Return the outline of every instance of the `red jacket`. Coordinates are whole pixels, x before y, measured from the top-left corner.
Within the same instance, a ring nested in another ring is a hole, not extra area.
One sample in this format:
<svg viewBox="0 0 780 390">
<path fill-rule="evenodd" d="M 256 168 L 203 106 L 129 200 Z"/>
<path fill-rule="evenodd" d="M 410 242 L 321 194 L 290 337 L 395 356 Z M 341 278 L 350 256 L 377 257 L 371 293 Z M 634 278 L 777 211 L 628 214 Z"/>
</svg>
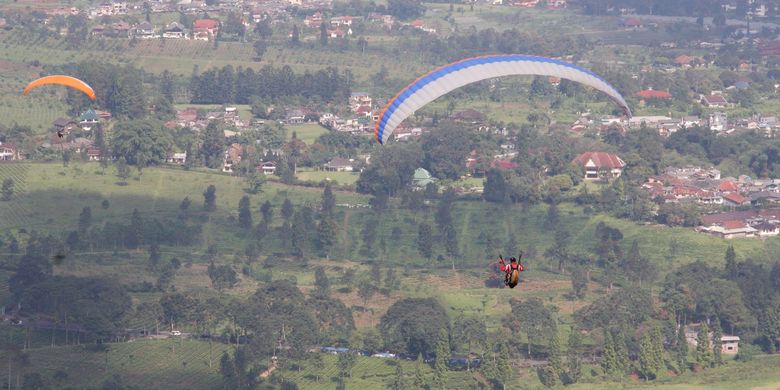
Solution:
<svg viewBox="0 0 780 390">
<path fill-rule="evenodd" d="M 500 266 L 500 270 L 503 272 L 508 272 L 510 268 L 512 269 L 516 269 L 520 272 L 524 271 L 524 267 L 520 264 L 516 262 L 517 263 L 512 263 L 510 262 L 509 264 L 505 264 L 501 263 Z"/>
</svg>

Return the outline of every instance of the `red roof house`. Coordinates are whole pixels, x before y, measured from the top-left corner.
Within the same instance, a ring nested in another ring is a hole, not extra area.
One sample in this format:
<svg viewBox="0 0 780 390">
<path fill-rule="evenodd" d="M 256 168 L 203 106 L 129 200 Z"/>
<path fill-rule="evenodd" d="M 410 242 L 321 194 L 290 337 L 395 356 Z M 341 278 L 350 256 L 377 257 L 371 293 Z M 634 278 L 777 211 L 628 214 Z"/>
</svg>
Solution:
<svg viewBox="0 0 780 390">
<path fill-rule="evenodd" d="M 750 203 L 748 198 L 735 192 L 723 196 L 723 199 L 726 204 L 737 206 L 748 204 Z"/>
<path fill-rule="evenodd" d="M 636 97 L 637 96 L 643 99 L 671 99 L 672 95 L 666 91 L 662 91 L 649 89 L 647 90 L 643 90 L 636 93 Z"/>
<path fill-rule="evenodd" d="M 193 23 L 193 33 L 207 33 L 210 35 L 216 35 L 219 29 L 219 21 L 212 19 L 196 19 Z"/>
</svg>

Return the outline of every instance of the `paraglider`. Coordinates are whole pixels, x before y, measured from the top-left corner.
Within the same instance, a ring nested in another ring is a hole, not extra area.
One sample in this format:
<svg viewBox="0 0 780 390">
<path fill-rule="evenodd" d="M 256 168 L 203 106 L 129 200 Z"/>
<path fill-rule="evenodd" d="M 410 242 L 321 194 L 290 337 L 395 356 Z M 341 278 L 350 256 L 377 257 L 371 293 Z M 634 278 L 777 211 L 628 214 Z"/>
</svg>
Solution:
<svg viewBox="0 0 780 390">
<path fill-rule="evenodd" d="M 604 93 L 623 110 L 626 116 L 631 116 L 631 111 L 624 99 L 616 89 L 594 73 L 567 62 L 544 57 L 521 55 L 492 55 L 465 59 L 446 65 L 424 75 L 410 84 L 389 101 L 375 125 L 375 136 L 378 142 L 384 144 L 390 137 L 397 126 L 404 120 L 420 108 L 448 92 L 469 84 L 487 79 L 510 75 L 526 75 L 553 76 L 577 82 L 591 87 Z"/>
<path fill-rule="evenodd" d="M 523 255 L 522 251 L 517 258 L 511 257 L 510 260 L 510 264 L 505 264 L 503 257 L 499 254 L 499 260 L 500 270 L 505 273 L 504 285 L 514 288 L 518 284 L 519 280 L 519 272 L 525 271 L 525 269 L 520 261 Z"/>
<path fill-rule="evenodd" d="M 37 87 L 45 85 L 52 84 L 67 86 L 75 89 L 87 95 L 91 100 L 96 101 L 96 95 L 93 89 L 88 84 L 81 80 L 70 76 L 58 75 L 52 75 L 50 76 L 46 76 L 33 81 L 26 86 L 22 94 L 25 95 L 31 90 Z"/>
</svg>

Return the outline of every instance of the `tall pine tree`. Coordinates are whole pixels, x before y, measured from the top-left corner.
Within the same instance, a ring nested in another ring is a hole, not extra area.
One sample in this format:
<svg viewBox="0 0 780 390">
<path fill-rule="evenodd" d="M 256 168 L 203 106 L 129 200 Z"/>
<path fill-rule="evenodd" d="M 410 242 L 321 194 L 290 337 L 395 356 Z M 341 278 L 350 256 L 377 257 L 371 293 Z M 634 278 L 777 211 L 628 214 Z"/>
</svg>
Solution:
<svg viewBox="0 0 780 390">
<path fill-rule="evenodd" d="M 682 373 L 688 370 L 688 347 L 687 340 L 685 334 L 685 330 L 684 324 L 680 324 L 677 330 L 677 338 L 675 348 L 676 361 L 678 368 L 679 373 Z"/>
<path fill-rule="evenodd" d="M 723 364 L 722 355 L 722 345 L 721 341 L 722 335 L 722 331 L 720 323 L 720 319 L 716 317 L 713 324 L 712 349 L 713 347 L 713 362 L 714 366 L 718 366 Z"/>
<path fill-rule="evenodd" d="M 709 335 L 709 329 L 706 323 L 702 322 L 697 336 L 696 357 L 696 362 L 700 364 L 702 367 L 706 368 L 711 366 L 713 361 L 713 352 L 711 346 Z"/>
<path fill-rule="evenodd" d="M 725 275 L 727 279 L 733 279 L 737 277 L 738 272 L 737 268 L 736 255 L 733 245 L 729 245 L 726 251 L 725 256 L 725 271 L 726 275 Z"/>
<path fill-rule="evenodd" d="M 567 383 L 572 384 L 577 382 L 581 378 L 582 362 L 581 355 L 582 339 L 580 334 L 576 329 L 572 329 L 567 342 L 567 363 L 568 367 L 567 372 Z"/>
<path fill-rule="evenodd" d="M 435 352 L 436 356 L 434 364 L 435 386 L 440 389 L 446 389 L 447 375 L 448 367 L 447 369 L 447 364 L 450 354 L 449 336 L 446 329 L 441 328 L 438 337 L 435 348 Z"/>
<path fill-rule="evenodd" d="M 243 228 L 247 230 L 251 229 L 253 225 L 250 203 L 250 200 L 248 196 L 244 195 L 240 200 L 238 210 L 239 214 L 238 217 L 239 221 L 239 225 Z"/>
</svg>

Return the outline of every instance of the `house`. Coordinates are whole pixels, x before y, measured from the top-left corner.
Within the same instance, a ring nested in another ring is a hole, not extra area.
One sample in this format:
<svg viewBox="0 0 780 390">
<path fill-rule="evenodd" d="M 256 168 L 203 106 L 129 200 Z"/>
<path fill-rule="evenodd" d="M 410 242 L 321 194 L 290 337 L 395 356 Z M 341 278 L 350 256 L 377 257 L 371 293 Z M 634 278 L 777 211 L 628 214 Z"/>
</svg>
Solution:
<svg viewBox="0 0 780 390">
<path fill-rule="evenodd" d="M 321 12 L 317 11 L 314 15 L 308 16 L 304 19 L 304 24 L 306 27 L 313 28 L 319 28 L 323 20 Z"/>
<path fill-rule="evenodd" d="M 739 336 L 727 335 L 721 335 L 721 354 L 738 354 L 738 344 L 740 340 Z M 698 345 L 698 333 L 700 328 L 700 324 L 686 325 L 684 331 L 685 337 L 687 342 L 690 346 L 695 347 Z M 710 344 L 713 340 L 713 332 L 709 332 Z"/>
<path fill-rule="evenodd" d="M 677 56 L 674 60 L 675 64 L 681 67 L 690 67 L 698 65 L 703 62 L 702 61 L 701 57 L 684 55 L 685 54 Z"/>
<path fill-rule="evenodd" d="M 752 226 L 757 230 L 757 236 L 762 237 L 777 236 L 780 232 L 780 227 L 776 224 L 770 223 L 766 221 L 760 223 Z"/>
<path fill-rule="evenodd" d="M 167 155 L 166 162 L 168 163 L 180 165 L 186 163 L 187 155 L 186 151 L 182 153 L 170 153 Z"/>
<path fill-rule="evenodd" d="M 736 192 L 732 192 L 725 195 L 723 197 L 724 204 L 731 206 L 741 206 L 750 204 L 750 199 Z"/>
<path fill-rule="evenodd" d="M 362 92 L 355 92 L 350 95 L 349 102 L 350 109 L 354 112 L 360 107 L 372 107 L 372 99 L 368 93 Z"/>
<path fill-rule="evenodd" d="M 98 110 L 95 110 L 95 111 L 98 116 L 100 120 L 106 121 L 111 119 L 112 118 L 112 114 L 110 112 Z"/>
<path fill-rule="evenodd" d="M 643 27 L 643 23 L 640 19 L 636 18 L 626 18 L 621 21 L 621 25 L 624 27 L 628 29 L 638 29 Z"/>
<path fill-rule="evenodd" d="M 757 234 L 758 230 L 750 226 L 745 222 L 741 220 L 731 220 L 715 225 L 711 225 L 707 227 L 699 227 L 697 230 L 727 239 L 743 237 L 753 237 Z"/>
<path fill-rule="evenodd" d="M 432 177 L 428 171 L 423 168 L 418 168 L 414 173 L 412 179 L 412 184 L 414 188 L 419 189 L 423 189 L 429 184 L 435 183 L 436 179 Z"/>
<path fill-rule="evenodd" d="M 98 161 L 101 159 L 102 155 L 100 149 L 96 148 L 89 148 L 87 151 L 88 160 L 91 161 Z"/>
<path fill-rule="evenodd" d="M 452 114 L 450 118 L 454 121 L 463 122 L 473 124 L 482 123 L 485 119 L 485 115 L 477 110 L 472 109 L 469 109 Z"/>
<path fill-rule="evenodd" d="M 194 108 L 187 108 L 189 109 L 178 111 L 176 113 L 176 120 L 182 122 L 195 122 L 198 118 L 197 110 Z"/>
<path fill-rule="evenodd" d="M 491 162 L 491 168 L 496 168 L 500 170 L 512 170 L 517 168 L 518 164 L 510 160 L 495 160 Z"/>
<path fill-rule="evenodd" d="M 53 123 L 53 130 L 56 132 L 68 133 L 69 131 L 78 126 L 77 122 L 73 120 L 65 118 L 57 118 Z"/>
<path fill-rule="evenodd" d="M 94 125 L 99 124 L 99 118 L 97 114 L 93 109 L 89 109 L 81 114 L 79 118 L 79 123 L 82 129 L 86 131 L 90 131 Z"/>
<path fill-rule="evenodd" d="M 149 22 L 145 21 L 136 26 L 134 35 L 138 38 L 143 39 L 155 38 L 154 29 L 154 25 Z"/>
<path fill-rule="evenodd" d="M 200 37 L 201 41 L 205 35 L 207 41 L 209 37 L 215 37 L 219 30 L 219 21 L 212 19 L 197 19 L 193 21 L 193 37 Z"/>
<path fill-rule="evenodd" d="M 712 95 L 701 96 L 701 104 L 707 107 L 712 108 L 724 108 L 728 106 L 728 102 L 725 97 L 719 94 L 710 94 Z"/>
<path fill-rule="evenodd" d="M 647 100 L 655 99 L 664 100 L 673 98 L 669 92 L 650 89 L 646 90 L 642 90 L 634 94 L 639 98 Z"/>
<path fill-rule="evenodd" d="M 596 180 L 602 178 L 601 172 L 606 172 L 606 179 L 615 178 L 619 177 L 622 173 L 622 169 L 626 164 L 619 156 L 605 152 L 586 152 L 575 158 L 572 162 L 584 168 L 585 173 L 584 178 L 587 180 Z"/>
<path fill-rule="evenodd" d="M 285 120 L 287 124 L 303 124 L 305 120 L 305 115 L 303 111 L 298 109 L 295 109 L 290 111 L 287 115 Z"/>
<path fill-rule="evenodd" d="M 266 175 L 270 175 L 275 173 L 277 164 L 273 161 L 266 161 L 256 167 L 256 171 L 261 172 Z"/>
<path fill-rule="evenodd" d="M 324 165 L 325 171 L 340 172 L 352 172 L 354 168 L 353 167 L 353 161 L 355 160 L 350 159 L 346 159 L 339 157 L 334 157 Z"/>
<path fill-rule="evenodd" d="M 710 114 L 708 120 L 708 125 L 711 131 L 720 132 L 728 129 L 728 118 L 726 113 L 722 112 L 714 112 Z"/>
<path fill-rule="evenodd" d="M 328 36 L 331 38 L 345 38 L 347 34 L 341 28 L 337 27 L 336 29 L 332 30 L 328 30 Z M 351 29 L 347 30 L 351 33 Z"/>
<path fill-rule="evenodd" d="M 353 18 L 352 16 L 340 16 L 332 18 L 331 18 L 330 22 L 331 26 L 335 27 L 346 26 L 352 26 L 352 22 Z"/>
<path fill-rule="evenodd" d="M 18 150 L 14 144 L 0 142 L 0 161 L 11 161 L 16 160 L 19 158 L 18 154 Z"/>
<path fill-rule="evenodd" d="M 233 167 L 240 163 L 243 150 L 242 145 L 237 143 L 232 143 L 228 148 L 225 153 L 225 157 L 223 167 L 223 172 L 233 172 Z"/>
<path fill-rule="evenodd" d="M 184 28 L 180 23 L 176 22 L 172 22 L 164 28 L 162 36 L 165 38 L 174 39 L 178 39 L 185 38 L 186 36 Z"/>
</svg>

